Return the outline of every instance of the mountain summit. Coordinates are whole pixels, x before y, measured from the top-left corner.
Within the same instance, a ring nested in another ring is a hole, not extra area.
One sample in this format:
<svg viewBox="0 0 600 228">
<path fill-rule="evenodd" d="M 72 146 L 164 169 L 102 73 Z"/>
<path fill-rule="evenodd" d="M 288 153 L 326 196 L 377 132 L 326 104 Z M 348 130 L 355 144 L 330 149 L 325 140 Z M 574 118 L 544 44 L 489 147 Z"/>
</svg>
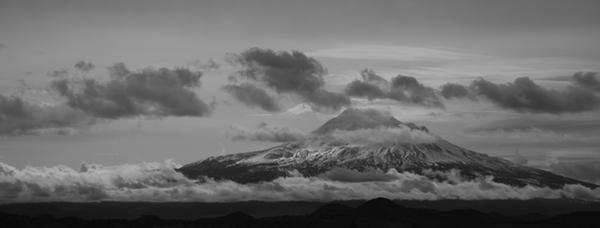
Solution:
<svg viewBox="0 0 600 228">
<path fill-rule="evenodd" d="M 530 185 L 543 187 L 560 188 L 566 184 L 579 184 L 589 187 L 597 187 L 592 184 L 561 176 L 542 170 L 515 164 L 507 160 L 472 151 L 455 145 L 432 133 L 425 127 L 399 121 L 389 114 L 370 109 L 347 109 L 336 117 L 328 121 L 316 130 L 306 139 L 263 150 L 212 157 L 181 167 L 177 170 L 189 178 L 209 177 L 216 179 L 227 179 L 242 183 L 249 183 L 274 180 L 279 177 L 285 177 L 296 171 L 305 176 L 317 176 L 337 168 L 359 171 L 380 170 L 385 172 L 393 168 L 400 172 L 411 172 L 437 179 L 444 178 L 434 174 L 436 170 L 444 172 L 457 169 L 464 178 L 475 179 L 493 175 L 494 181 L 514 186 Z"/>
<path fill-rule="evenodd" d="M 319 134 L 326 134 L 336 130 L 342 130 L 349 131 L 361 129 L 368 129 L 384 127 L 388 127 L 395 128 L 403 125 L 413 129 L 422 130 L 428 132 L 427 128 L 418 126 L 412 123 L 404 123 L 396 119 L 389 114 L 372 109 L 366 109 L 364 110 L 351 108 L 347 109 L 336 117 L 328 121 L 312 133 Z"/>
</svg>

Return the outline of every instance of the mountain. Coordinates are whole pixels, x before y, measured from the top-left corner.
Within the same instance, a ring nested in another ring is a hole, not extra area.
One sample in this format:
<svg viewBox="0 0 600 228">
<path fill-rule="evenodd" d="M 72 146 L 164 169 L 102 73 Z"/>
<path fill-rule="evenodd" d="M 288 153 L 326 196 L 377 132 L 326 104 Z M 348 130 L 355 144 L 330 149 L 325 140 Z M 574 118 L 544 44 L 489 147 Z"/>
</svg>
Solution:
<svg viewBox="0 0 600 228">
<path fill-rule="evenodd" d="M 411 129 L 416 129 L 428 132 L 428 129 L 422 126 L 418 126 L 412 123 L 404 123 L 396 119 L 391 115 L 372 109 L 358 110 L 360 109 L 347 109 L 336 117 L 328 121 L 312 133 L 323 135 L 337 130 L 350 131 L 362 129 L 369 129 L 387 127 L 395 128 L 401 126 L 405 126 Z"/>
<path fill-rule="evenodd" d="M 448 171 L 454 169 L 459 170 L 463 177 L 470 179 L 493 176 L 495 182 L 521 187 L 527 185 L 555 188 L 560 188 L 566 184 L 579 184 L 589 187 L 596 187 L 596 185 L 561 176 L 542 170 L 515 164 L 507 160 L 472 151 L 453 144 L 429 132 L 426 127 L 399 121 L 389 114 L 374 110 L 348 109 L 336 117 L 328 121 L 311 133 L 307 139 L 284 144 L 264 150 L 211 157 L 181 167 L 177 170 L 189 178 L 199 179 L 205 176 L 216 179 L 227 179 L 242 183 L 251 183 L 263 181 L 270 181 L 279 177 L 289 176 L 291 171 L 297 171 L 305 176 L 318 176 L 337 167 L 359 171 L 378 170 L 386 171 L 393 168 L 400 172 L 407 171 L 438 179 L 445 178 L 430 171 Z"/>
</svg>

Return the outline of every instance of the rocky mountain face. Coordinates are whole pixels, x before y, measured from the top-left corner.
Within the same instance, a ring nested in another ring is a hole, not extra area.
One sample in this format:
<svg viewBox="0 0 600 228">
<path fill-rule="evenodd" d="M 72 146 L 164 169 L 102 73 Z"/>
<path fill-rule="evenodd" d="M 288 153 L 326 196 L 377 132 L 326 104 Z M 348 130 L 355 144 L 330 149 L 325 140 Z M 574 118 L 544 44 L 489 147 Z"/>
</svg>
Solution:
<svg viewBox="0 0 600 228">
<path fill-rule="evenodd" d="M 395 169 L 400 172 L 407 171 L 442 180 L 446 177 L 435 171 L 446 172 L 452 170 L 458 170 L 463 178 L 472 179 L 493 176 L 495 182 L 518 186 L 530 185 L 543 187 L 560 188 L 566 184 L 580 184 L 591 188 L 596 185 L 557 175 L 547 171 L 519 165 L 504 159 L 493 157 L 457 146 L 432 133 L 425 127 L 399 121 L 390 115 L 373 110 L 348 109 L 336 117 L 328 121 L 319 128 L 312 132 L 311 136 L 304 140 L 288 143 L 264 150 L 213 157 L 189 164 L 177 169 L 189 178 L 198 179 L 204 177 L 219 179 L 227 179 L 242 183 L 268 181 L 281 177 L 290 176 L 292 172 L 298 172 L 305 176 L 318 176 L 336 167 L 361 171 Z"/>
</svg>

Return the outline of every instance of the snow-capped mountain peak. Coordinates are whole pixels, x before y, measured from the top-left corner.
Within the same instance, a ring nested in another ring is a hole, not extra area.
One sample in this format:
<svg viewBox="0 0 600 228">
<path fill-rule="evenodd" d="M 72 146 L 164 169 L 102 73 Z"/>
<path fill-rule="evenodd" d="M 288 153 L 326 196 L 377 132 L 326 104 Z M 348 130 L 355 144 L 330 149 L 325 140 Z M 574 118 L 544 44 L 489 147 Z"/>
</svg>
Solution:
<svg viewBox="0 0 600 228">
<path fill-rule="evenodd" d="M 492 176 L 496 182 L 517 186 L 532 185 L 559 188 L 566 184 L 579 184 L 587 186 L 596 186 L 592 184 L 557 175 L 546 171 L 515 164 L 507 160 L 472 151 L 455 145 L 429 132 L 425 127 L 399 121 L 389 114 L 369 109 L 347 109 L 336 117 L 326 122 L 305 139 L 296 142 L 288 143 L 264 150 L 213 157 L 183 166 L 178 171 L 191 178 L 211 177 L 217 179 L 228 179 L 243 183 L 269 181 L 282 176 L 288 176 L 293 172 L 308 176 L 317 176 L 335 168 L 342 168 L 360 171 L 375 170 L 387 171 L 393 169 L 425 175 L 438 171 L 445 172 L 457 169 L 465 179 L 473 179 Z"/>
</svg>

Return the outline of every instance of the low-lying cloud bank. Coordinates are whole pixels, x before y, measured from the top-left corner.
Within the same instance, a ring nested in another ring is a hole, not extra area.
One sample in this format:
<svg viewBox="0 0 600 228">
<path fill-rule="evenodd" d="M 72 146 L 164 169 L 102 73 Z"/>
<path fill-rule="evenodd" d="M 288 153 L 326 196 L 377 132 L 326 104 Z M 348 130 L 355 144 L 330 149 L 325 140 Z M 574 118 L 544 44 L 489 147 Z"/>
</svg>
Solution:
<svg viewBox="0 0 600 228">
<path fill-rule="evenodd" d="M 384 197 L 392 199 L 416 199 L 425 200 L 448 199 L 520 199 L 543 198 L 570 198 L 586 200 L 600 200 L 600 189 L 591 189 L 578 185 L 568 185 L 560 189 L 541 188 L 532 186 L 514 187 L 494 182 L 492 177 L 469 181 L 462 180 L 457 172 L 450 172 L 443 175 L 454 176 L 451 181 L 440 182 L 413 173 L 400 173 L 392 169 L 386 173 L 374 171 L 362 174 L 347 170 L 333 170 L 319 177 L 302 177 L 298 175 L 255 184 L 240 184 L 230 181 L 217 181 L 209 179 L 199 182 L 185 178 L 182 174 L 175 171 L 176 164 L 168 161 L 161 163 L 152 163 L 130 164 L 106 167 L 100 165 L 84 164 L 79 171 L 65 166 L 45 167 L 27 167 L 22 170 L 0 162 L 0 201 L 4 203 L 16 202 L 63 201 L 100 201 L 104 200 L 123 201 L 184 201 L 225 202 L 254 200 L 269 201 L 320 201 L 366 199 L 377 197 Z"/>
</svg>

